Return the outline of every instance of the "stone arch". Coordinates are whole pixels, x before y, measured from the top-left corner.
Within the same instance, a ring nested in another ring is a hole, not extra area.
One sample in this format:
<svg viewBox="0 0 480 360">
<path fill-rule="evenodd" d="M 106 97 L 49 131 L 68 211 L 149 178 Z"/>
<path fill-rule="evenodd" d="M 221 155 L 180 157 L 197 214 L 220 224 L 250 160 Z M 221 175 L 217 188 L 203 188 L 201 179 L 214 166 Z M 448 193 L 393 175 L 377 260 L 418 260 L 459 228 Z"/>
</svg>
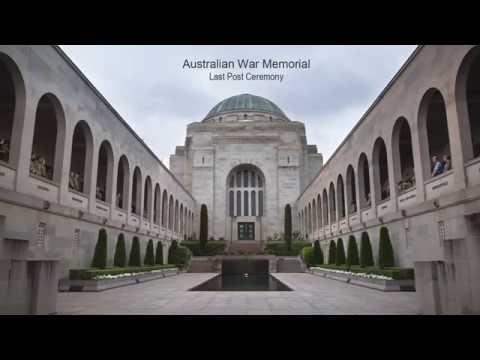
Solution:
<svg viewBox="0 0 480 360">
<path fill-rule="evenodd" d="M 150 220 L 152 213 L 152 204 L 153 200 L 152 191 L 152 181 L 150 176 L 148 175 L 145 180 L 144 190 L 143 211 L 143 216 L 146 220 L 150 221 Z"/>
<path fill-rule="evenodd" d="M 393 162 L 394 168 L 394 178 L 399 193 L 403 191 L 407 190 L 415 185 L 414 160 L 412 145 L 412 140 L 410 127 L 408 122 L 404 117 L 400 117 L 395 123 L 393 130 L 392 137 Z"/>
<path fill-rule="evenodd" d="M 117 172 L 117 178 L 116 201 L 116 206 L 121 209 L 126 210 L 128 209 L 129 188 L 130 170 L 128 159 L 125 155 L 122 155 L 119 160 Z"/>
<path fill-rule="evenodd" d="M 372 159 L 373 172 L 375 191 L 376 202 L 386 200 L 390 198 L 390 183 L 388 171 L 388 164 L 386 146 L 384 141 L 382 137 L 378 137 L 374 144 Z"/>
<path fill-rule="evenodd" d="M 341 174 L 337 176 L 337 202 L 338 214 L 339 220 L 344 219 L 346 215 L 345 202 L 345 195 L 343 178 Z"/>
<path fill-rule="evenodd" d="M 132 213 L 140 216 L 141 215 L 142 205 L 141 197 L 142 193 L 142 176 L 140 168 L 136 166 L 133 173 L 132 186 L 131 207 L 131 211 Z"/>
<path fill-rule="evenodd" d="M 323 191 L 323 222 L 324 226 L 328 225 L 329 223 L 329 206 L 327 190 L 325 188 Z"/>
<path fill-rule="evenodd" d="M 334 223 L 337 221 L 336 212 L 336 204 L 335 187 L 333 183 L 334 182 L 331 182 L 329 188 L 329 212 L 330 224 Z"/>
<path fill-rule="evenodd" d="M 237 216 L 263 216 L 265 181 L 265 177 L 261 169 L 254 165 L 250 164 L 240 164 L 231 169 L 226 179 L 226 184 L 227 190 L 226 195 L 226 213 L 232 218 L 234 213 Z"/>
<path fill-rule="evenodd" d="M 356 182 L 354 169 L 351 164 L 347 167 L 346 178 L 346 196 L 347 210 L 348 216 L 357 212 L 356 186 Z"/>
<path fill-rule="evenodd" d="M 358 163 L 358 174 L 360 205 L 360 209 L 364 209 L 370 207 L 372 203 L 371 198 L 371 189 L 370 176 L 369 163 L 366 153 L 361 153 Z"/>
<path fill-rule="evenodd" d="M 113 152 L 111 144 L 105 139 L 101 144 L 99 149 L 99 153 L 97 171 L 96 195 L 96 199 L 109 203 L 113 202 L 112 201 L 112 197 L 113 191 L 112 192 L 114 158 L 113 157 Z"/>
<path fill-rule="evenodd" d="M 157 183 L 155 186 L 154 194 L 153 211 L 153 220 L 154 224 L 158 225 L 160 224 L 161 204 L 161 192 L 160 185 Z"/>
<path fill-rule="evenodd" d="M 92 169 L 91 165 L 93 161 L 93 138 L 91 130 L 86 121 L 80 120 L 76 125 L 73 132 L 69 179 L 69 189 L 82 193 L 88 193 L 90 190 L 90 182 Z"/>
<path fill-rule="evenodd" d="M 166 228 L 168 227 L 168 223 L 169 219 L 168 212 L 169 207 L 168 206 L 168 194 L 166 189 L 163 190 L 162 199 L 162 218 L 161 225 Z"/>
</svg>

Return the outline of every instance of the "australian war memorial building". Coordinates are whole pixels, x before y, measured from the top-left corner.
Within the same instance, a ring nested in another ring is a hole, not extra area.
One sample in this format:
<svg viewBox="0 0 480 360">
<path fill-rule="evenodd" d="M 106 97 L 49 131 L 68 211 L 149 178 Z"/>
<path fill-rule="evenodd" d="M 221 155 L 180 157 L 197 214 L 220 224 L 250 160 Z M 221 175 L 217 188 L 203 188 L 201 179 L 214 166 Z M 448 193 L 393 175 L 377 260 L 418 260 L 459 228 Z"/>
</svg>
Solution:
<svg viewBox="0 0 480 360">
<path fill-rule="evenodd" d="M 185 146 L 177 146 L 175 153 L 170 159 L 171 171 L 191 193 L 199 206 L 207 207 L 209 236 L 215 239 L 224 239 L 229 242 L 248 241 L 262 242 L 284 231 L 284 213 L 286 205 L 292 205 L 305 187 L 313 178 L 322 166 L 322 155 L 317 152 L 317 146 L 307 144 L 304 123 L 292 120 L 274 103 L 264 98 L 248 94 L 242 94 L 225 99 L 212 108 L 203 120 L 188 124 Z"/>
</svg>

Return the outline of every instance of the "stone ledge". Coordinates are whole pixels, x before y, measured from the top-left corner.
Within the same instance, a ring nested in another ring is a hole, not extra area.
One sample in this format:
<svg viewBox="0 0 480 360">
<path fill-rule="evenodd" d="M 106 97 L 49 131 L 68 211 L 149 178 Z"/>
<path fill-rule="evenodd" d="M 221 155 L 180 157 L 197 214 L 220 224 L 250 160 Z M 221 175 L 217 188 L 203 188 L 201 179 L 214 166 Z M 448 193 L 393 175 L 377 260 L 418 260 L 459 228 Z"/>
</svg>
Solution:
<svg viewBox="0 0 480 360">
<path fill-rule="evenodd" d="M 415 284 L 413 279 L 407 280 L 388 280 L 378 279 L 364 278 L 348 274 L 337 273 L 329 271 L 325 271 L 318 269 L 310 269 L 309 272 L 314 275 L 324 277 L 330 279 L 370 288 L 386 292 L 401 291 L 415 291 Z"/>
<path fill-rule="evenodd" d="M 180 272 L 178 268 L 172 268 L 170 269 L 163 269 L 160 271 L 153 273 L 134 275 L 127 277 L 113 279 L 91 280 L 75 280 L 63 279 L 59 280 L 58 292 L 95 292 L 102 291 L 123 286 L 131 285 L 167 277 L 178 275 Z"/>
</svg>

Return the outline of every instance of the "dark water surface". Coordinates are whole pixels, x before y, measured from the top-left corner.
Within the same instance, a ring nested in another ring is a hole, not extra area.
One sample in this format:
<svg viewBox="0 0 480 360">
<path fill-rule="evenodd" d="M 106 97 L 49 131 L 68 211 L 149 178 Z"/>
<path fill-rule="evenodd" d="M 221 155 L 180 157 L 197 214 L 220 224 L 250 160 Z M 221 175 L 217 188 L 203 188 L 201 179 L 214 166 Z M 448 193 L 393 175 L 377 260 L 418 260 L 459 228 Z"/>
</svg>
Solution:
<svg viewBox="0 0 480 360">
<path fill-rule="evenodd" d="M 189 291 L 291 291 L 293 290 L 273 277 L 268 274 L 248 274 L 248 277 L 244 274 L 237 274 L 229 275 L 224 273 L 213 278 L 208 281 L 193 288 Z"/>
</svg>

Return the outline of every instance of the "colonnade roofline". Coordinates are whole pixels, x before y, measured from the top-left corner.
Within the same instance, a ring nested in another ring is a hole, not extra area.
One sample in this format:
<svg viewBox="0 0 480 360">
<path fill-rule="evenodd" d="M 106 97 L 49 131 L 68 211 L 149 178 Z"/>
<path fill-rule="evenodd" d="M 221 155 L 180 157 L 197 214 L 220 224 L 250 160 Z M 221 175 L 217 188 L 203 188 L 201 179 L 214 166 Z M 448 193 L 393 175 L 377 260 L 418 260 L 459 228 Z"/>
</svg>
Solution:
<svg viewBox="0 0 480 360">
<path fill-rule="evenodd" d="M 193 196 L 175 176 L 163 163 L 158 157 L 150 148 L 131 127 L 127 122 L 116 110 L 101 93 L 90 81 L 61 48 L 57 45 L 51 45 L 52 47 L 61 57 L 72 69 L 85 83 L 93 92 L 107 107 L 114 115 L 126 128 L 140 143 L 147 151 L 151 155 L 157 160 L 160 165 L 172 178 L 185 192 L 195 203 L 197 201 Z"/>
<path fill-rule="evenodd" d="M 388 91 L 402 74 L 408 66 L 415 58 L 426 45 L 418 45 L 415 49 L 410 55 L 404 63 L 391 79 L 380 93 L 375 99 L 358 121 L 335 150 L 324 165 L 320 169 L 317 173 L 312 179 L 305 187 L 299 195 L 295 201 L 299 201 L 304 194 L 309 188 L 317 179 L 321 174 L 322 172 L 332 160 L 337 153 L 367 117 L 373 110 L 382 99 Z"/>
</svg>

